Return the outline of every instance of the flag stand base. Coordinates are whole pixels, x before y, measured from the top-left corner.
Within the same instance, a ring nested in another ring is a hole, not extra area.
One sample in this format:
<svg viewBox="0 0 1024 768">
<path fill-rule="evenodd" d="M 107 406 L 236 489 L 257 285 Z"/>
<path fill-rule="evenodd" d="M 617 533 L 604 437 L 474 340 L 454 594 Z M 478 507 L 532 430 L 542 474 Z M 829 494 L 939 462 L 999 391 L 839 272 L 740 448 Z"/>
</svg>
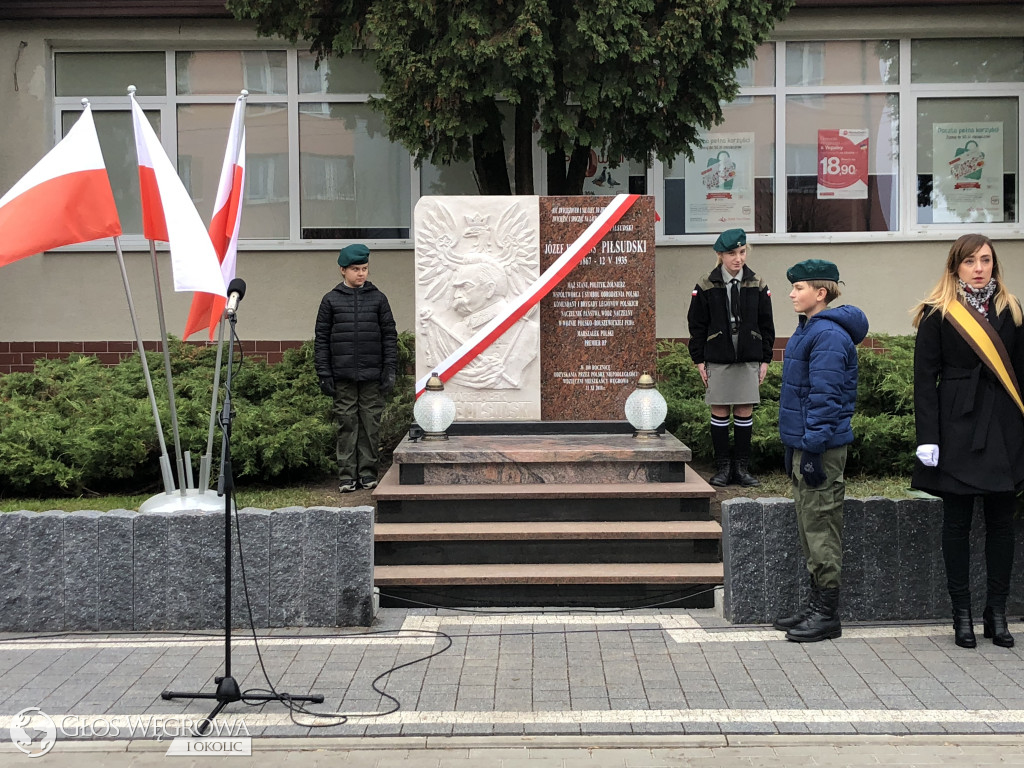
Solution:
<svg viewBox="0 0 1024 768">
<path fill-rule="evenodd" d="M 168 493 L 161 493 L 148 499 L 139 506 L 139 513 L 186 511 L 196 511 L 223 512 L 225 504 L 224 498 L 218 495 L 215 490 L 186 489 L 183 495 L 179 490 Z"/>
</svg>

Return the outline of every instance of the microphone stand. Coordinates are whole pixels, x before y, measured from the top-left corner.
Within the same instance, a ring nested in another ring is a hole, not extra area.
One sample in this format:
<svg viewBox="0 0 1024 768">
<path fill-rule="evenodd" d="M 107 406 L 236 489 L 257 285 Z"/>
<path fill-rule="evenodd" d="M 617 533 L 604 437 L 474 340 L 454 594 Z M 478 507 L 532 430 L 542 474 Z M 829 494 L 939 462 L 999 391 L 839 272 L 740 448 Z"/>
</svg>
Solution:
<svg viewBox="0 0 1024 768">
<path fill-rule="evenodd" d="M 270 694 L 251 693 L 243 695 L 237 682 L 232 675 L 231 655 L 232 615 L 231 609 L 232 577 L 232 564 L 231 523 L 234 489 L 230 449 L 231 424 L 234 414 L 231 405 L 231 387 L 234 351 L 236 316 L 232 311 L 226 316 L 230 323 L 228 364 L 226 374 L 224 401 L 220 417 L 222 437 L 222 448 L 218 492 L 225 500 L 224 522 L 225 628 L 225 650 L 224 675 L 215 677 L 216 693 L 162 691 L 161 697 L 164 701 L 178 698 L 216 700 L 217 704 L 210 714 L 197 727 L 198 735 L 205 735 L 216 717 L 226 705 L 244 699 L 248 702 L 290 701 L 321 703 L 325 700 L 322 694 L 299 696 L 274 691 Z"/>
</svg>

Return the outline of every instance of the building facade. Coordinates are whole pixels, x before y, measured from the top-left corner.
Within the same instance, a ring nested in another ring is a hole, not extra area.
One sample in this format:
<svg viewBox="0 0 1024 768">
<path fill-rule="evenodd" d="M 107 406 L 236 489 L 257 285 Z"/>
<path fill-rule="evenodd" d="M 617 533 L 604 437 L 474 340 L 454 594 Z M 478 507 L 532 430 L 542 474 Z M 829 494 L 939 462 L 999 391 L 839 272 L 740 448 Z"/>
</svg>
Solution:
<svg viewBox="0 0 1024 768">
<path fill-rule="evenodd" d="M 951 241 L 964 232 L 981 231 L 993 238 L 1011 290 L 1024 295 L 1024 240 L 1019 201 L 1024 103 L 1024 4 L 1016 0 L 981 2 L 801 0 L 739 77 L 743 89 L 690 162 L 682 157 L 647 168 L 624 159 L 615 167 L 595 152 L 584 191 L 595 196 L 627 191 L 652 194 L 658 212 L 656 270 L 658 337 L 686 337 L 685 312 L 693 284 L 715 264 L 711 246 L 719 230 L 741 225 L 751 232 L 751 264 L 773 287 L 778 334 L 788 336 L 793 318 L 784 271 L 794 262 L 814 256 L 836 261 L 846 284 L 843 300 L 863 306 L 875 332 L 910 333 L 908 309 L 935 283 Z M 390 296 L 400 329 L 413 329 L 414 313 L 412 210 L 420 195 L 475 193 L 471 165 L 416 168 L 407 150 L 388 140 L 384 120 L 367 102 L 377 89 L 372 57 L 323 62 L 319 68 L 303 47 L 257 36 L 249 24 L 235 21 L 216 2 L 76 2 L 0 0 L 0 192 L 8 189 L 73 125 L 85 96 L 92 104 L 125 235 L 121 238 L 145 339 L 158 338 L 149 248 L 143 237 L 127 86 L 132 85 L 204 218 L 210 216 L 233 102 L 241 89 L 248 89 L 246 190 L 237 273 L 249 283 L 238 332 L 254 349 L 270 355 L 310 337 L 319 299 L 337 280 L 337 249 L 355 240 L 372 247 L 371 279 Z M 0 372 L 19 369 L 40 355 L 79 351 L 123 355 L 133 337 L 113 245 L 102 240 L 24 259 L 0 270 Z M 191 296 L 172 293 L 166 252 L 159 255 L 169 332 L 181 334 Z M 534 149 L 535 178 L 543 185 L 543 155 Z"/>
</svg>

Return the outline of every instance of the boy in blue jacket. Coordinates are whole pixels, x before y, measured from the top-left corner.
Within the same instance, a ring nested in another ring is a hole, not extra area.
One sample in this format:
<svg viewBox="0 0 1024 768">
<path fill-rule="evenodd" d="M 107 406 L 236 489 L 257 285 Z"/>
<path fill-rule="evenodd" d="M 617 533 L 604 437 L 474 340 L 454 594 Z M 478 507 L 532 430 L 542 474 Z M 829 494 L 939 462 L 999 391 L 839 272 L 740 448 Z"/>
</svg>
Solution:
<svg viewBox="0 0 1024 768">
<path fill-rule="evenodd" d="M 868 332 L 868 320 L 861 310 L 850 305 L 828 308 L 840 294 L 838 269 L 834 263 L 813 258 L 794 265 L 786 274 L 793 287 L 789 296 L 800 319 L 785 349 L 779 412 L 780 437 L 785 448 L 786 470 L 792 481 L 799 535 L 811 581 L 811 595 L 807 606 L 793 615 L 775 620 L 774 628 L 786 632 L 786 639 L 797 642 L 814 642 L 841 637 L 839 602 L 842 550 L 841 536 L 845 485 L 844 473 L 848 445 L 853 442 L 851 423 L 856 401 L 858 374 L 857 346 Z"/>
</svg>

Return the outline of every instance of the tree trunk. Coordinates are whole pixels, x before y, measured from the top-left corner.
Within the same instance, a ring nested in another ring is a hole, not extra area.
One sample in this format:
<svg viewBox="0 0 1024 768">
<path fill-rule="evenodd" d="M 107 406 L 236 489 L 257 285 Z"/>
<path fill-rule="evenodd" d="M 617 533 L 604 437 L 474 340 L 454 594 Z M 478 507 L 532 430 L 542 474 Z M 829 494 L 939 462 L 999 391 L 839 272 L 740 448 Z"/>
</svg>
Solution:
<svg viewBox="0 0 1024 768">
<path fill-rule="evenodd" d="M 517 195 L 534 195 L 533 150 L 533 123 L 536 112 L 536 104 L 528 100 L 516 106 L 515 111 L 514 141 L 515 149 L 514 159 L 515 169 L 515 189 Z"/>
<path fill-rule="evenodd" d="M 501 114 L 493 103 L 487 110 L 487 123 L 483 132 L 474 136 L 472 141 L 474 165 L 477 179 L 478 192 L 482 195 L 511 195 L 511 189 L 504 149 L 504 142 L 501 127 Z"/>
<path fill-rule="evenodd" d="M 590 148 L 575 145 L 567 164 L 564 152 L 552 152 L 547 155 L 547 163 L 548 195 L 582 195 L 584 181 L 590 155 Z"/>
</svg>

